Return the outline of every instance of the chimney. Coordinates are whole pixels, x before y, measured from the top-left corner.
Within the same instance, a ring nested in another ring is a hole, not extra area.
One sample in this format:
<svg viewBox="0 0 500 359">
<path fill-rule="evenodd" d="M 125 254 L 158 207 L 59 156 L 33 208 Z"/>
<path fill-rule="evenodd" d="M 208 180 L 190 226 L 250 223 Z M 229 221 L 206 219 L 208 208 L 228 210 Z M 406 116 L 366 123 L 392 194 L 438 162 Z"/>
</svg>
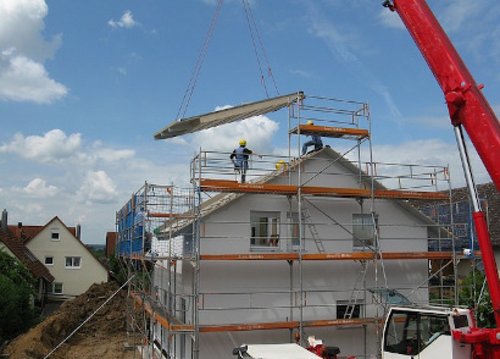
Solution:
<svg viewBox="0 0 500 359">
<path fill-rule="evenodd" d="M 76 238 L 81 241 L 81 226 L 79 223 L 76 228 Z"/>
<path fill-rule="evenodd" d="M 6 209 L 5 208 L 2 212 L 1 221 L 1 228 L 5 230 L 7 229 L 8 225 L 8 213 Z"/>
</svg>

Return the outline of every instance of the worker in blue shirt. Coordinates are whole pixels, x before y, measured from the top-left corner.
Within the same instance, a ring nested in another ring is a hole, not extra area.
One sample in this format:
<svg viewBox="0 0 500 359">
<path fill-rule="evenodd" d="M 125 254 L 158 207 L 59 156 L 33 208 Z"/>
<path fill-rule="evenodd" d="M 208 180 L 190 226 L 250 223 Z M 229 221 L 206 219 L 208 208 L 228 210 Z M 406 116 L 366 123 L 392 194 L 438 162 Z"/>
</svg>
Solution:
<svg viewBox="0 0 500 359">
<path fill-rule="evenodd" d="M 304 143 L 302 147 L 302 156 L 305 155 L 309 146 L 314 146 L 314 152 L 323 148 L 323 144 L 320 136 L 318 135 L 310 135 L 310 140 Z M 310 120 L 305 124 L 310 125 L 314 125 L 313 121 Z"/>
<path fill-rule="evenodd" d="M 248 166 L 248 160 L 250 155 L 254 154 L 254 152 L 246 147 L 247 142 L 244 138 L 239 141 L 239 147 L 237 148 L 231 153 L 230 158 L 234 165 L 234 170 L 241 175 L 241 183 L 245 183 L 246 173 Z M 263 157 L 259 155 L 260 159 Z"/>
</svg>

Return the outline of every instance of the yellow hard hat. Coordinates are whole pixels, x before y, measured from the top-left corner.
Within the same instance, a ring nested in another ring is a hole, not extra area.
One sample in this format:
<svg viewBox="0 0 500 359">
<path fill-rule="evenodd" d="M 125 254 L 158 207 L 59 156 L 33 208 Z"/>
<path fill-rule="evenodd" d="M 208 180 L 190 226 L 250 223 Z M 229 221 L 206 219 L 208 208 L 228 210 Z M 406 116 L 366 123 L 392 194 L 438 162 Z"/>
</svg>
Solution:
<svg viewBox="0 0 500 359">
<path fill-rule="evenodd" d="M 240 139 L 239 144 L 241 146 L 246 146 L 247 142 L 245 139 Z"/>
<path fill-rule="evenodd" d="M 286 162 L 283 160 L 279 160 L 276 164 L 275 166 L 276 170 L 279 170 L 285 167 L 286 166 Z"/>
<path fill-rule="evenodd" d="M 312 120 L 308 120 L 306 124 L 309 125 L 314 125 L 314 122 Z"/>
</svg>

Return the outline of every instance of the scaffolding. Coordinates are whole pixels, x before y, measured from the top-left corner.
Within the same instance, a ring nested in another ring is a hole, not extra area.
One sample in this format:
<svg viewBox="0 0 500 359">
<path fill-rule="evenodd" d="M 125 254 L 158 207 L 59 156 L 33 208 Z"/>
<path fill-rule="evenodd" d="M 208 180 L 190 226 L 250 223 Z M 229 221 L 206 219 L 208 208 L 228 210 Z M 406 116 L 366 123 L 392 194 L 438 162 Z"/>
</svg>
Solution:
<svg viewBox="0 0 500 359">
<path fill-rule="evenodd" d="M 361 358 L 374 354 L 367 348 L 380 348 L 367 334 L 374 331 L 378 341 L 381 321 L 388 305 L 409 302 L 427 305 L 430 289 L 427 277 L 442 278 L 443 267 L 451 267 L 455 277 L 452 286 L 456 285 L 456 263 L 465 256 L 456 252 L 453 214 L 449 224 L 435 223 L 408 204 L 409 200 L 450 202 L 450 181 L 448 167 L 374 162 L 372 157 L 370 112 L 366 103 L 314 96 L 300 95 L 288 103 L 288 155 L 250 156 L 246 182 L 242 180 L 227 152 L 200 150 L 191 163 L 191 190 L 181 190 L 174 187 L 145 184 L 117 214 L 118 245 L 117 252 L 123 257 L 130 275 L 134 272 L 143 273 L 129 291 L 133 305 L 130 311 L 130 332 L 139 332 L 144 341 L 141 349 L 151 357 L 200 359 L 200 337 L 209 333 L 227 333 L 235 347 L 241 345 L 234 338 L 238 332 L 269 331 L 291 342 L 296 331 L 304 338 L 311 333 L 325 334 L 320 329 L 347 328 L 345 332 L 337 331 L 337 336 L 362 335 L 364 347 L 354 354 Z M 410 287 L 399 280 L 399 286 L 389 286 L 388 274 L 402 262 L 425 273 L 420 283 Z M 303 136 L 317 134 L 330 141 L 344 141 L 342 153 L 334 151 L 329 145 L 301 156 Z M 322 278 L 324 283 L 318 284 L 315 275 L 319 277 L 326 268 L 344 273 L 356 273 L 349 284 L 338 285 L 330 278 Z M 394 202 L 405 221 L 389 220 L 382 215 L 389 207 Z M 235 284 L 229 274 L 253 271 L 244 288 Z M 280 282 L 259 288 L 259 276 L 265 277 L 266 270 L 275 273 Z M 249 204 L 244 218 L 236 213 L 242 201 Z M 439 267 L 428 273 L 429 263 L 439 263 Z M 408 216 L 418 217 L 418 221 L 407 221 Z M 450 292 L 440 291 L 439 296 L 449 296 Z M 169 131 L 166 127 L 160 134 L 166 137 Z M 451 288 L 451 295 L 456 299 L 456 288 Z M 230 117 L 239 111 L 231 109 Z M 234 212 L 227 209 L 236 206 Z"/>
</svg>

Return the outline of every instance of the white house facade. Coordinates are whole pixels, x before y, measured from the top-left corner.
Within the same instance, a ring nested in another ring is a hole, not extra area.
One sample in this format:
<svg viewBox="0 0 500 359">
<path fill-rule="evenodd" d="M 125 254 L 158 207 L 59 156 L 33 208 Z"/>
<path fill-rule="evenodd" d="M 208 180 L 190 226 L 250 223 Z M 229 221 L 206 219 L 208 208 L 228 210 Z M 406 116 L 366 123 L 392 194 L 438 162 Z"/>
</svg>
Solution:
<svg viewBox="0 0 500 359">
<path fill-rule="evenodd" d="M 69 298 L 77 296 L 85 292 L 92 284 L 97 283 L 107 282 L 108 278 L 108 273 L 106 269 L 75 235 L 73 235 L 63 222 L 56 216 L 43 227 L 33 238 L 29 239 L 25 242 L 26 247 L 46 266 L 54 277 L 51 290 L 49 292 L 53 298 Z"/>
<path fill-rule="evenodd" d="M 198 352 L 201 359 L 228 357 L 233 348 L 242 344 L 292 342 L 295 332 L 301 331 L 303 338 L 314 335 L 328 345 L 339 346 L 342 355 L 372 355 L 378 352 L 377 321 L 393 289 L 407 297 L 412 303 L 428 303 L 427 279 L 429 274 L 429 260 L 423 256 L 411 257 L 404 254 L 427 252 L 430 221 L 402 199 L 364 199 L 350 195 L 289 195 L 266 193 L 220 194 L 211 199 L 213 210 L 203 212 L 203 205 L 197 221 L 187 221 L 176 229 L 175 236 L 184 235 L 184 260 L 175 267 L 176 275 L 166 276 L 162 268 L 155 267 L 154 284 L 163 303 L 171 308 L 171 314 L 177 322 L 193 325 L 200 338 L 196 344 L 186 334 L 172 333 L 179 338 L 175 345 L 176 358 L 190 358 L 189 353 Z M 332 149 L 325 149 L 289 165 L 291 172 L 279 169 L 264 182 L 269 186 L 301 183 L 308 187 L 369 188 L 371 181 L 360 180 L 359 171 Z M 156 341 L 167 347 L 172 345 L 172 337 L 160 322 L 154 328 Z M 171 289 L 175 277 L 175 294 Z M 195 252 L 199 242 L 199 254 Z"/>
</svg>

